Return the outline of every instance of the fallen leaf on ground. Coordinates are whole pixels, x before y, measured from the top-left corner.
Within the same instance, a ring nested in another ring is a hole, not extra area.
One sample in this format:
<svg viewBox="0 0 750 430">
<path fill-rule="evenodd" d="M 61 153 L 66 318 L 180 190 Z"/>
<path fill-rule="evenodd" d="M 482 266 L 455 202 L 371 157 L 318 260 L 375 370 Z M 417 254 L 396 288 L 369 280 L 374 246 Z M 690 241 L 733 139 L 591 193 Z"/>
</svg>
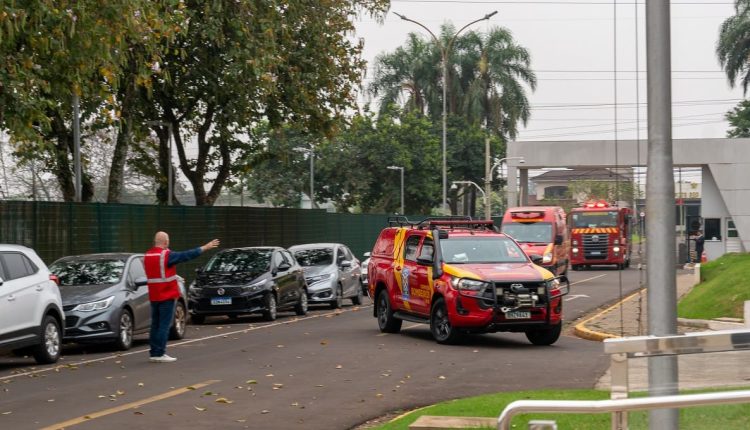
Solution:
<svg viewBox="0 0 750 430">
<path fill-rule="evenodd" d="M 206 411 L 208 409 L 204 407 L 194 406 L 195 409 L 202 412 L 202 411 Z"/>
<path fill-rule="evenodd" d="M 144 415 L 144 413 L 139 411 L 136 411 L 135 410 L 134 415 Z"/>
<path fill-rule="evenodd" d="M 262 409 L 261 414 L 266 414 L 270 412 L 269 410 L 263 410 Z"/>
<path fill-rule="evenodd" d="M 336 369 L 342 369 L 343 367 L 343 366 L 339 364 L 339 365 L 336 366 Z"/>
<path fill-rule="evenodd" d="M 220 397 L 215 400 L 216 403 L 230 404 L 234 403 L 234 402 L 230 400 L 223 397 Z"/>
<path fill-rule="evenodd" d="M 275 375 L 273 374 L 267 374 L 266 377 L 272 377 Z"/>
<path fill-rule="evenodd" d="M 438 379 L 445 380 L 446 378 L 446 377 L 441 375 L 441 376 L 438 377 Z"/>
<path fill-rule="evenodd" d="M 258 383 L 257 380 L 251 379 L 246 381 L 246 384 L 256 384 Z"/>
</svg>

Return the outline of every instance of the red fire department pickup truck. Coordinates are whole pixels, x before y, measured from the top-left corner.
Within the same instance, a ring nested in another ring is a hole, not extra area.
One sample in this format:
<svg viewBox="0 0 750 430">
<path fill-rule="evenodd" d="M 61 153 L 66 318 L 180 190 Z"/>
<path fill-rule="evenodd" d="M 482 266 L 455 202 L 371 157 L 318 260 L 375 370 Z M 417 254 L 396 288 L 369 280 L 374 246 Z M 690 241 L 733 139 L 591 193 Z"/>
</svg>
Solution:
<svg viewBox="0 0 750 430">
<path fill-rule="evenodd" d="M 504 331 L 525 333 L 530 342 L 537 345 L 552 345 L 560 336 L 562 324 L 562 297 L 569 292 L 569 283 L 565 277 L 558 277 L 532 262 L 513 239 L 499 232 L 490 221 L 478 221 L 467 218 L 430 218 L 413 223 L 404 217 L 389 218 L 390 225 L 381 232 L 374 246 L 368 266 L 369 281 L 368 292 L 375 302 L 373 314 L 382 332 L 399 333 L 403 320 L 428 324 L 435 340 L 440 343 L 455 343 L 463 332 L 482 333 Z M 532 256 L 540 264 L 542 256 Z"/>
</svg>

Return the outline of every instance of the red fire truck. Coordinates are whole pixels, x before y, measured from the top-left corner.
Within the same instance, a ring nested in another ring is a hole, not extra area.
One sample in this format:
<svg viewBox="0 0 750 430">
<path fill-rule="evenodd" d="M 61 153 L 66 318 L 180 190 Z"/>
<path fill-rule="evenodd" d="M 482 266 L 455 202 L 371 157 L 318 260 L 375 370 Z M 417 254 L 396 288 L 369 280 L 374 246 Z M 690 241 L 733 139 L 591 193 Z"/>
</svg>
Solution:
<svg viewBox="0 0 750 430">
<path fill-rule="evenodd" d="M 631 233 L 632 212 L 629 208 L 610 206 L 606 201 L 586 202 L 582 207 L 572 209 L 570 214 L 569 221 L 571 236 L 571 246 L 570 261 L 572 270 L 576 270 L 595 265 L 616 265 L 618 269 L 624 269 L 630 265 L 631 251 L 630 237 Z"/>
</svg>

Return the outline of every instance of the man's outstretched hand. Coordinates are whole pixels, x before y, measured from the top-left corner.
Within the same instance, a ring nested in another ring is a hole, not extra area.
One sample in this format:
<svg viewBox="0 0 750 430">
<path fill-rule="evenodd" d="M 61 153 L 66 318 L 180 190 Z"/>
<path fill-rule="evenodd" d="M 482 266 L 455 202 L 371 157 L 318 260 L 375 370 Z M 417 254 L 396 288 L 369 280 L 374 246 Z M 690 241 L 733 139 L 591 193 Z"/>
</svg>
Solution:
<svg viewBox="0 0 750 430">
<path fill-rule="evenodd" d="M 204 252 L 216 248 L 220 245 L 220 243 L 219 239 L 215 239 L 211 241 L 202 246 L 201 247 L 201 251 Z"/>
</svg>

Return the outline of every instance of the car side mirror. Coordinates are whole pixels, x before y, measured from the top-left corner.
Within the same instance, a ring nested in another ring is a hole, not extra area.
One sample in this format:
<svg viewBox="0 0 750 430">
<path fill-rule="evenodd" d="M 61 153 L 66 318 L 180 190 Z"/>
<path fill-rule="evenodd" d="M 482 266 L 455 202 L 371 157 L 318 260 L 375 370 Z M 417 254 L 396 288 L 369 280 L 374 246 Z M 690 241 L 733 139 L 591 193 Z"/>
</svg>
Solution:
<svg viewBox="0 0 750 430">
<path fill-rule="evenodd" d="M 561 235 L 556 235 L 554 243 L 556 245 L 562 245 L 563 241 L 563 236 Z"/>
<path fill-rule="evenodd" d="M 282 262 L 282 263 L 278 265 L 277 269 L 279 270 L 277 271 L 286 271 L 290 269 L 291 267 L 291 265 L 290 264 L 286 262 Z"/>
<path fill-rule="evenodd" d="M 542 263 L 543 259 L 543 257 L 539 255 L 533 254 L 529 256 L 532 262 L 533 263 L 539 265 Z"/>
<path fill-rule="evenodd" d="M 369 258 L 371 256 L 371 252 L 367 251 L 369 252 L 366 252 L 362 255 L 366 258 Z"/>
<path fill-rule="evenodd" d="M 137 288 L 147 285 L 147 278 L 145 277 L 138 277 L 134 282 L 134 286 Z"/>
<path fill-rule="evenodd" d="M 4 283 L 4 281 L 1 277 L 0 279 L 0 285 L 1 287 Z"/>
<path fill-rule="evenodd" d="M 352 262 L 348 260 L 345 260 L 341 262 L 340 265 L 341 268 L 348 268 L 352 267 Z"/>
</svg>

